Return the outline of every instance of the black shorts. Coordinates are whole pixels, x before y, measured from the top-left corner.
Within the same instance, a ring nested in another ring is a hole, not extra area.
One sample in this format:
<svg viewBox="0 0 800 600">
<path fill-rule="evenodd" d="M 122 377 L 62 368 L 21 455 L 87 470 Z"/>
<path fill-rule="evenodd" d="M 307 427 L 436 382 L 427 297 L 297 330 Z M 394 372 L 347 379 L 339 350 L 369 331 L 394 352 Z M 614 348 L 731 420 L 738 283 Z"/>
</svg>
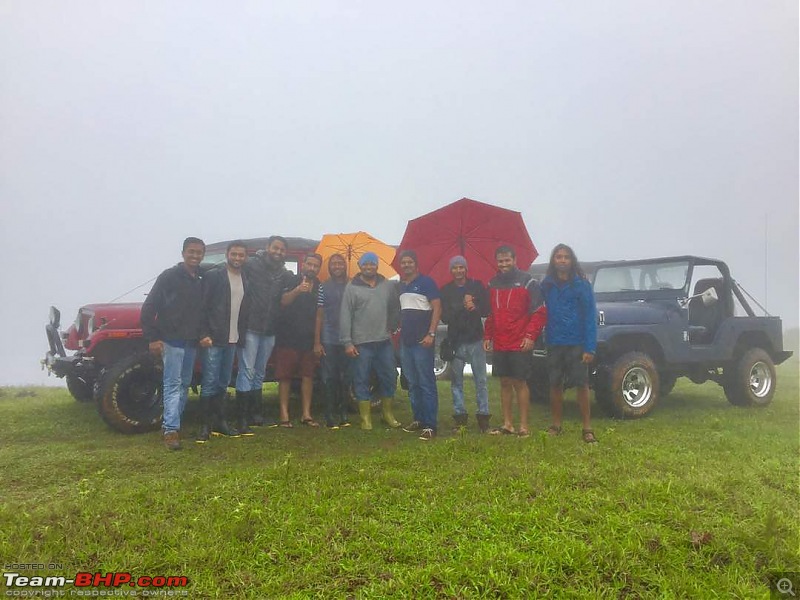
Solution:
<svg viewBox="0 0 800 600">
<path fill-rule="evenodd" d="M 527 380 L 530 376 L 532 365 L 533 355 L 532 351 L 494 351 L 492 355 L 492 375 L 495 377 L 508 378 L 522 380 Z"/>
<path fill-rule="evenodd" d="M 547 346 L 547 368 L 550 387 L 582 387 L 588 384 L 588 365 L 582 362 L 583 346 L 579 345 L 561 346 Z"/>
</svg>

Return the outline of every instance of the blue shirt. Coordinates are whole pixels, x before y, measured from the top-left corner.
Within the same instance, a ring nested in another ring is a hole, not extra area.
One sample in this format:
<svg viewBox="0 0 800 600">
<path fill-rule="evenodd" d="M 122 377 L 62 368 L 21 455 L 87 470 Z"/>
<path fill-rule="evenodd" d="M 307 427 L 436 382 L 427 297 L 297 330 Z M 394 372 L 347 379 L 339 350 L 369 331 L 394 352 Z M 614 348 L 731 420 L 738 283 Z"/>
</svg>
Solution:
<svg viewBox="0 0 800 600">
<path fill-rule="evenodd" d="M 409 346 L 418 344 L 429 332 L 432 310 L 431 301 L 440 299 L 440 292 L 432 278 L 421 274 L 409 283 L 400 282 L 399 286 L 401 313 L 401 341 L 403 345 Z"/>
</svg>

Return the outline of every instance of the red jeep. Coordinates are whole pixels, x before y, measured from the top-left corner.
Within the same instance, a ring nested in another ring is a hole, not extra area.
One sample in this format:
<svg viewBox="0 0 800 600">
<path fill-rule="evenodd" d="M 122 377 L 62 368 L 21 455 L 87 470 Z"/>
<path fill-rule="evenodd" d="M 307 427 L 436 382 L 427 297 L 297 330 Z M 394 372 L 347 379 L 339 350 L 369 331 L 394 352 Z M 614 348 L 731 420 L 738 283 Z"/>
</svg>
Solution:
<svg viewBox="0 0 800 600">
<path fill-rule="evenodd" d="M 49 372 L 66 379 L 68 389 L 75 399 L 82 402 L 95 401 L 100 415 L 108 425 L 124 433 L 138 433 L 157 429 L 160 425 L 162 409 L 161 386 L 162 365 L 148 354 L 148 343 L 143 339 L 140 319 L 141 303 L 87 304 L 79 309 L 75 322 L 64 332 L 60 332 L 60 311 L 51 306 L 49 322 L 46 328 L 49 350 L 42 362 Z M 297 273 L 299 265 L 307 254 L 313 253 L 319 242 L 315 240 L 289 237 L 285 267 Z M 203 265 L 207 268 L 225 261 L 225 252 L 228 241 L 208 244 Z M 265 248 L 267 238 L 244 239 L 251 255 Z M 199 383 L 199 368 L 196 368 L 193 385 Z M 272 381 L 272 369 L 268 367 L 266 379 Z M 75 354 L 67 355 L 66 350 L 72 350 Z"/>
</svg>

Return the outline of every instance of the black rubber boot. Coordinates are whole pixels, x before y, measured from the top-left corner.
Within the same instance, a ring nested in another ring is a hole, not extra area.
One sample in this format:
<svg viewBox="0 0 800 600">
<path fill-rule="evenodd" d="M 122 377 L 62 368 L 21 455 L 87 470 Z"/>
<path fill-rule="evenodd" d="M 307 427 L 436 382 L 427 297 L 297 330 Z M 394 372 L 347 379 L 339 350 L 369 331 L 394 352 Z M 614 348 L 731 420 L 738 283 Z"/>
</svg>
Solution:
<svg viewBox="0 0 800 600">
<path fill-rule="evenodd" d="M 325 420 L 327 428 L 338 428 L 338 423 L 334 419 L 334 410 L 336 399 L 336 381 L 328 381 L 322 383 L 325 402 Z"/>
<path fill-rule="evenodd" d="M 261 388 L 248 392 L 248 401 L 249 405 L 248 424 L 252 427 L 260 427 L 266 425 L 266 420 L 263 415 L 262 400 L 262 390 Z"/>
<path fill-rule="evenodd" d="M 454 425 L 452 429 L 453 433 L 457 433 L 467 426 L 468 416 L 467 414 L 459 415 L 461 414 L 453 414 L 453 421 Z"/>
<path fill-rule="evenodd" d="M 208 397 L 200 396 L 199 401 L 199 409 L 201 424 L 195 439 L 196 443 L 202 444 L 208 442 L 210 434 L 211 409 L 210 398 Z"/>
<path fill-rule="evenodd" d="M 236 437 L 240 437 L 239 431 L 233 427 L 227 422 L 226 415 L 226 404 L 227 395 L 225 392 L 211 398 L 212 411 L 213 417 L 211 430 L 211 434 L 215 436 Z"/>
<path fill-rule="evenodd" d="M 253 436 L 254 434 L 249 425 L 249 400 L 248 396 L 249 392 L 245 392 L 237 390 L 236 393 L 236 405 L 238 430 L 241 436 Z"/>
<path fill-rule="evenodd" d="M 477 414 L 476 417 L 478 428 L 480 433 L 487 433 L 489 430 L 489 424 L 491 415 L 487 415 Z"/>
</svg>

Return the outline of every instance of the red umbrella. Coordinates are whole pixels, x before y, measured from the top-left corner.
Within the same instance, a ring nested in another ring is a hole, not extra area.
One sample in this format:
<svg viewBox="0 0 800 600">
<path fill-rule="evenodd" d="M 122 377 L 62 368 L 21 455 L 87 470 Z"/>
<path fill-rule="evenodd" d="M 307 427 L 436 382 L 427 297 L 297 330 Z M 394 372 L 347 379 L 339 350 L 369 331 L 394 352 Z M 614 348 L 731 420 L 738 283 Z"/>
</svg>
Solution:
<svg viewBox="0 0 800 600">
<path fill-rule="evenodd" d="M 440 286 L 452 280 L 449 268 L 449 261 L 453 256 L 462 255 L 468 260 L 468 277 L 486 282 L 496 274 L 495 249 L 501 245 L 509 245 L 515 249 L 518 268 L 527 270 L 538 254 L 523 221 L 521 213 L 466 198 L 461 199 L 410 221 L 408 225 L 393 262 L 393 267 L 399 272 L 399 253 L 410 248 L 417 253 L 420 272 L 430 276 Z"/>
</svg>

